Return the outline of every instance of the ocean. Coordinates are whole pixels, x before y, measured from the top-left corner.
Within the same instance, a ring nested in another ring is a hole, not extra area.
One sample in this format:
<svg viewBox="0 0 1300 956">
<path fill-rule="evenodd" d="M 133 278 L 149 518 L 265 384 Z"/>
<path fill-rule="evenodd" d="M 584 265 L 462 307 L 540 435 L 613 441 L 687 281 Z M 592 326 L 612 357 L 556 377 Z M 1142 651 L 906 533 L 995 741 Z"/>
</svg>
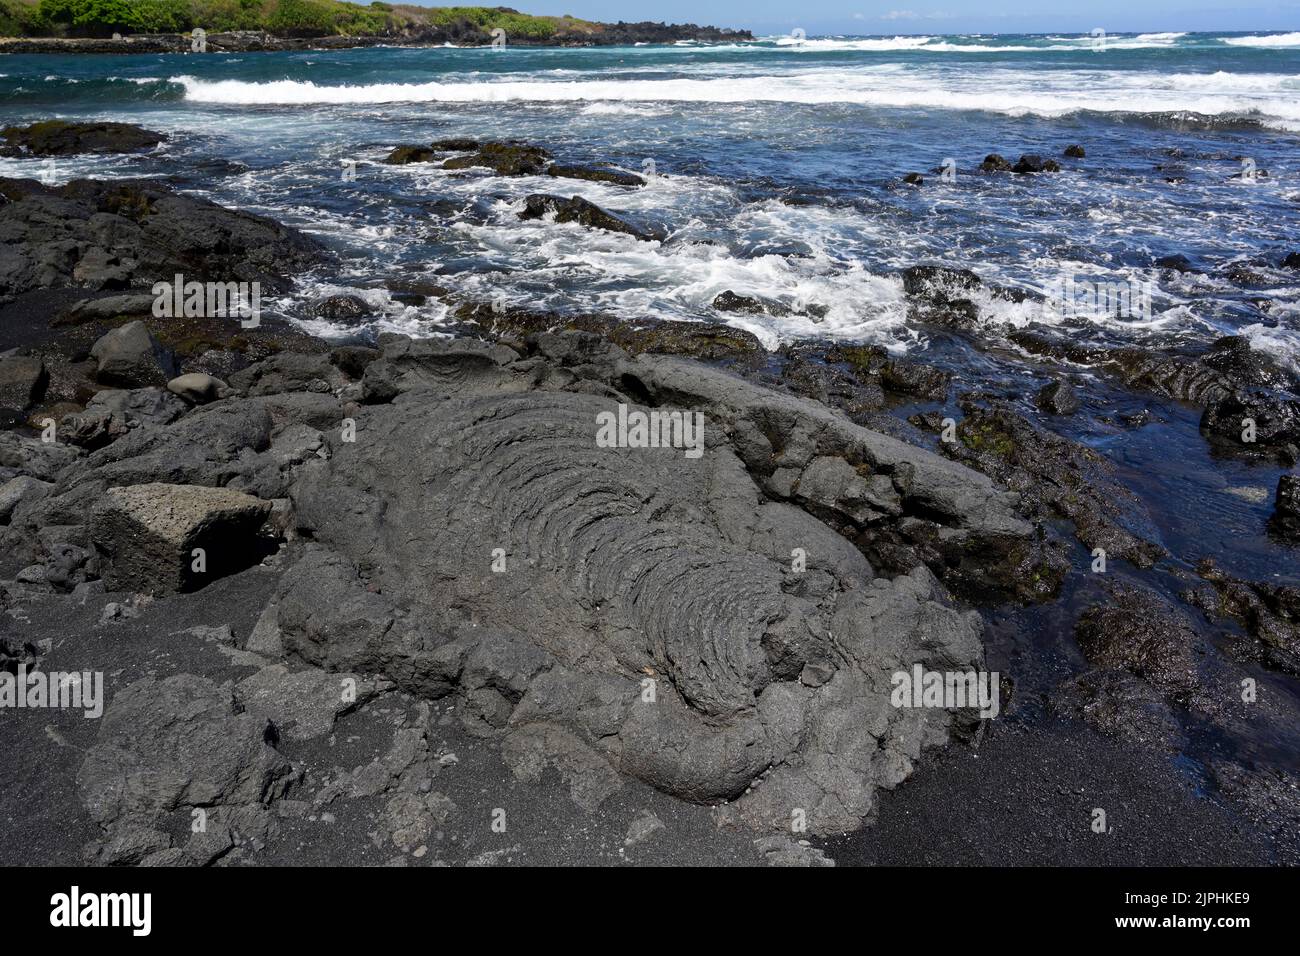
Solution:
<svg viewBox="0 0 1300 956">
<path fill-rule="evenodd" d="M 130 121 L 170 133 L 170 143 L 152 156 L 0 161 L 0 174 L 48 178 L 159 176 L 216 201 L 268 214 L 317 235 L 346 259 L 346 269 L 326 285 L 309 276 L 276 308 L 299 316 L 301 303 L 324 292 L 361 290 L 379 312 L 368 330 L 436 334 L 446 306 L 401 304 L 387 294 L 392 279 L 428 279 L 458 294 L 535 308 L 731 322 L 756 334 L 769 347 L 809 338 L 878 343 L 897 351 L 925 350 L 930 334 L 910 322 L 897 271 L 912 264 L 938 263 L 973 269 L 989 282 L 1050 295 L 1063 282 L 1121 284 L 1150 294 L 1150 309 L 1076 309 L 1063 317 L 1100 341 L 1197 342 L 1232 332 L 1297 362 L 1297 276 L 1276 264 L 1296 247 L 1300 197 L 1295 161 L 1300 125 L 1300 34 L 1156 34 L 1096 36 L 777 37 L 741 44 L 589 48 L 375 48 L 330 52 L 106 56 L 9 56 L 0 61 L 0 115 L 13 124 L 54 116 Z M 516 138 L 544 145 L 563 163 L 604 162 L 653 177 L 643 189 L 541 177 L 508 178 L 381 163 L 393 146 L 449 137 Z M 575 194 L 668 235 L 657 243 L 514 216 L 524 195 L 535 192 Z M 725 290 L 818 309 L 784 317 L 719 315 L 710 303 Z M 1059 175 L 982 175 L 977 166 L 993 151 L 1010 160 L 1034 152 L 1064 163 Z M 1040 303 L 983 300 L 980 321 L 995 328 L 1044 320 Z M 1166 255 L 1188 256 L 1196 272 L 1158 270 L 1153 263 Z M 313 332 L 351 335 L 355 329 L 308 322 Z M 1078 143 L 1087 158 L 1061 160 L 1064 147 Z M 1247 287 L 1231 275 L 1234 266 L 1254 274 Z M 901 182 L 912 171 L 924 176 L 920 188 Z"/>
</svg>

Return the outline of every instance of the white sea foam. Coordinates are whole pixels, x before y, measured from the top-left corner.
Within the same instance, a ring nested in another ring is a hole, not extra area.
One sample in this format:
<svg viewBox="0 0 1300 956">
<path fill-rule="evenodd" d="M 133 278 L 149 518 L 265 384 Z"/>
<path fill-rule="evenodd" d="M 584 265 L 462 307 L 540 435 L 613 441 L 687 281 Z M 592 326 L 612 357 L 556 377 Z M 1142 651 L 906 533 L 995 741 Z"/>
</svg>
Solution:
<svg viewBox="0 0 1300 956">
<path fill-rule="evenodd" d="M 1126 113 L 1192 112 L 1212 116 L 1253 116 L 1282 129 L 1300 129 L 1300 77 L 1283 74 L 1183 74 L 1107 73 L 1079 70 L 1028 73 L 1010 68 L 957 76 L 923 70 L 891 74 L 825 68 L 795 72 L 710 78 L 548 81 L 524 80 L 404 84 L 328 85 L 292 80 L 261 82 L 201 80 L 190 76 L 173 77 L 190 101 L 242 105 L 379 104 L 413 102 L 487 103 L 498 102 L 654 102 L 851 104 L 891 108 L 953 109 L 1057 117 L 1083 111 Z"/>
<path fill-rule="evenodd" d="M 1300 31 L 1283 34 L 1256 35 L 1241 37 L 1221 37 L 1222 42 L 1228 45 L 1273 48 L 1295 47 L 1300 46 Z"/>
</svg>

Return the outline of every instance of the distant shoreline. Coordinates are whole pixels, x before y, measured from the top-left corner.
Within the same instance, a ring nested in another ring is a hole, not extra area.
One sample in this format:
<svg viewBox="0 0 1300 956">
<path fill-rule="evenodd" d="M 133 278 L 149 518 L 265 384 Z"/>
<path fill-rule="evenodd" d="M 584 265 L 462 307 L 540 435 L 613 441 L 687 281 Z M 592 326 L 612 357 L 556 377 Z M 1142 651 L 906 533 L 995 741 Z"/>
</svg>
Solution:
<svg viewBox="0 0 1300 956">
<path fill-rule="evenodd" d="M 452 37 L 436 29 L 409 35 L 379 35 L 283 37 L 260 31 L 215 32 L 205 34 L 206 52 L 258 52 L 348 49 L 387 46 L 414 47 L 486 47 L 493 44 L 490 35 Z M 684 41 L 717 42 L 723 41 L 748 42 L 754 39 L 749 31 L 687 25 L 644 24 L 607 24 L 600 33 L 561 33 L 545 38 L 506 36 L 506 44 L 512 46 L 573 48 L 630 45 L 635 43 L 662 44 Z M 192 34 L 127 35 L 119 38 L 0 37 L 0 54 L 127 54 L 192 52 Z"/>
</svg>

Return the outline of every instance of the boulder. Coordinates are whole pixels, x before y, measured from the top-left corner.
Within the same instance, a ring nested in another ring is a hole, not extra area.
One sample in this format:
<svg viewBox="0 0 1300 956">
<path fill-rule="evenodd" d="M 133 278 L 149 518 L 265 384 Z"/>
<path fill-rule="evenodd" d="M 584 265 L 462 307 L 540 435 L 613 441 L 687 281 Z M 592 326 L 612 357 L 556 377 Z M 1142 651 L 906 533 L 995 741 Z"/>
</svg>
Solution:
<svg viewBox="0 0 1300 956">
<path fill-rule="evenodd" d="M 167 383 L 167 390 L 192 405 L 205 404 L 221 397 L 228 392 L 229 387 L 219 379 L 204 373 L 190 373 L 176 377 Z"/>
<path fill-rule="evenodd" d="M 384 160 L 385 164 L 402 165 L 414 163 L 428 163 L 438 156 L 438 151 L 432 148 L 409 145 L 395 147 Z"/>
<path fill-rule="evenodd" d="M 53 485 L 49 482 L 44 481 L 25 475 L 19 475 L 0 485 L 0 524 L 8 522 L 12 513 L 19 503 L 45 494 Z"/>
<path fill-rule="evenodd" d="M 1035 395 L 1035 404 L 1044 411 L 1054 415 L 1069 415 L 1078 410 L 1080 403 L 1077 395 L 1068 383 L 1061 381 L 1054 381 L 1042 387 Z"/>
<path fill-rule="evenodd" d="M 1068 158 L 1077 158 L 1081 159 L 1086 157 L 1086 152 L 1083 146 L 1075 144 L 1066 147 L 1064 151 L 1064 156 Z"/>
<path fill-rule="evenodd" d="M 97 360 L 97 379 L 106 384 L 134 387 L 165 384 L 174 373 L 174 361 L 158 342 L 143 321 L 134 320 L 107 333 L 93 344 L 90 355 Z"/>
<path fill-rule="evenodd" d="M 476 152 L 469 155 L 456 157 L 444 161 L 442 168 L 452 170 L 486 167 L 498 175 L 509 176 L 542 175 L 550 164 L 551 154 L 543 148 L 517 142 L 490 142 L 479 145 Z"/>
<path fill-rule="evenodd" d="M 359 296 L 348 294 L 339 294 L 320 299 L 310 304 L 308 311 L 314 317 L 334 321 L 355 321 L 370 315 L 372 310 L 369 304 Z"/>
<path fill-rule="evenodd" d="M 1059 172 L 1061 167 L 1055 160 L 1044 158 L 1036 154 L 1023 154 L 1012 168 L 1013 172 L 1023 174 L 1049 172 Z"/>
<path fill-rule="evenodd" d="M 270 503 L 224 488 L 152 483 L 108 489 L 92 511 L 91 538 L 102 558 L 102 574 L 107 590 L 158 594 L 197 588 L 218 576 L 260 560 L 256 534 L 271 510 Z M 203 550 L 207 568 L 195 570 L 195 549 Z"/>
<path fill-rule="evenodd" d="M 987 155 L 980 165 L 981 171 L 988 172 L 1002 172 L 1011 170 L 1011 165 L 1005 158 L 995 153 Z"/>
<path fill-rule="evenodd" d="M 39 403 L 44 395 L 49 379 L 43 360 L 38 356 L 10 355 L 0 356 L 0 407 L 23 411 Z"/>
<path fill-rule="evenodd" d="M 579 196 L 568 198 L 544 194 L 532 194 L 525 199 L 525 208 L 517 216 L 523 220 L 535 220 L 552 215 L 557 223 L 575 222 L 587 227 L 629 235 L 637 239 L 651 241 L 661 238 L 650 232 L 634 226 Z"/>
<path fill-rule="evenodd" d="M 920 173 L 910 172 L 903 177 L 903 182 L 910 185 L 923 185 L 924 179 Z"/>
</svg>

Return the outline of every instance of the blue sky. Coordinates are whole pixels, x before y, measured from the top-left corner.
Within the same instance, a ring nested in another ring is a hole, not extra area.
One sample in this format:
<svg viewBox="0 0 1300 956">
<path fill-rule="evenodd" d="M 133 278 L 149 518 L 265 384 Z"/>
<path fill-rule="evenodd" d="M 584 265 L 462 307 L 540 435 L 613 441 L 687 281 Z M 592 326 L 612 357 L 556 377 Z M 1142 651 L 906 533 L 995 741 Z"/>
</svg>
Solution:
<svg viewBox="0 0 1300 956">
<path fill-rule="evenodd" d="M 598 20 L 660 20 L 751 28 L 757 33 L 785 33 L 798 26 L 810 33 L 857 33 L 862 34 L 1000 32 L 1087 32 L 1099 26 L 1110 32 L 1300 30 L 1300 2 L 1198 0 L 1059 0 L 1055 3 L 1032 0 L 784 0 L 513 0 L 498 1 L 530 13 L 568 14 Z"/>
</svg>

